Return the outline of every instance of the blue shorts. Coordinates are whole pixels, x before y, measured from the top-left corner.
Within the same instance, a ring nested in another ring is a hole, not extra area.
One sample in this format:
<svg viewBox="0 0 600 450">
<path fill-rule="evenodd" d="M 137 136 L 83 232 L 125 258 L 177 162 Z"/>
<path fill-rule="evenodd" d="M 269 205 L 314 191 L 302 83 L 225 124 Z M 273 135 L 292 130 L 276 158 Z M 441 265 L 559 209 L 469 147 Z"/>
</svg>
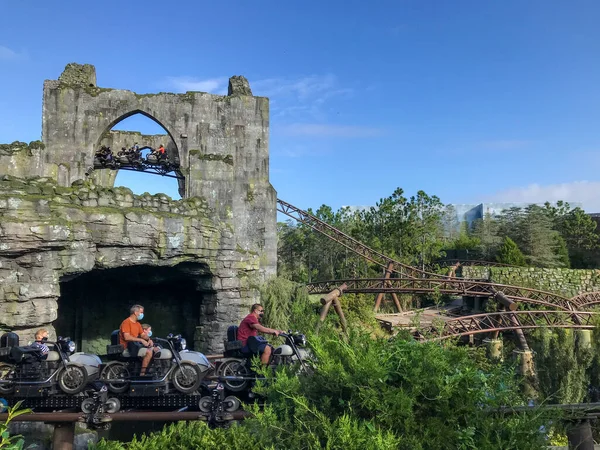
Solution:
<svg viewBox="0 0 600 450">
<path fill-rule="evenodd" d="M 247 354 L 262 354 L 269 345 L 267 341 L 264 337 L 260 336 L 252 336 L 248 338 L 245 346 L 241 350 L 242 353 Z"/>
<path fill-rule="evenodd" d="M 257 348 L 257 352 L 255 353 L 262 354 L 266 348 L 270 344 L 266 343 L 261 343 L 255 348 Z M 250 349 L 247 344 L 243 347 L 242 346 L 241 352 L 245 354 L 255 354 Z"/>
<path fill-rule="evenodd" d="M 131 357 L 137 357 L 138 355 L 139 350 L 144 347 L 141 342 L 133 341 L 128 341 L 127 344 L 127 348 L 129 352 Z"/>
</svg>

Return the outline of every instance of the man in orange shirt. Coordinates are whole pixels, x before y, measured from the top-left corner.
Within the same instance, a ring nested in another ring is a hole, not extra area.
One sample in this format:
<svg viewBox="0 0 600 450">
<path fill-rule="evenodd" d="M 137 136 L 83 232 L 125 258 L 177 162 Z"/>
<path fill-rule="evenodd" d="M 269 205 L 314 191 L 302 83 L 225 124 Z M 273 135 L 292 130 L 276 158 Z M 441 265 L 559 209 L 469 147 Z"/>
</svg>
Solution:
<svg viewBox="0 0 600 450">
<path fill-rule="evenodd" d="M 154 347 L 153 341 L 144 333 L 140 321 L 144 316 L 144 307 L 140 305 L 133 305 L 130 309 L 130 316 L 123 321 L 120 327 L 120 331 L 119 335 L 120 343 L 123 347 L 128 349 L 131 357 L 137 357 L 140 349 L 147 348 L 147 350 L 143 356 L 141 372 L 140 375 L 142 376 L 146 374 L 146 370 L 154 354 L 158 349 Z"/>
</svg>

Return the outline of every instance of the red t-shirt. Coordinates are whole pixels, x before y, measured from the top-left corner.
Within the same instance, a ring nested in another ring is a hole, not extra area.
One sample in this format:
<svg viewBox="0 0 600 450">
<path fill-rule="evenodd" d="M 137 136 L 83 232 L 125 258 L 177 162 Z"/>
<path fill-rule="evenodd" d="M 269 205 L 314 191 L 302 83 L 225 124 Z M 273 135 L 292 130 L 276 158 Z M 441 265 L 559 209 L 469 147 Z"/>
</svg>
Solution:
<svg viewBox="0 0 600 450">
<path fill-rule="evenodd" d="M 249 337 L 258 335 L 258 331 L 251 326 L 259 323 L 258 318 L 253 314 L 249 314 L 243 319 L 238 328 L 237 338 L 241 341 L 243 345 L 245 345 Z"/>
</svg>

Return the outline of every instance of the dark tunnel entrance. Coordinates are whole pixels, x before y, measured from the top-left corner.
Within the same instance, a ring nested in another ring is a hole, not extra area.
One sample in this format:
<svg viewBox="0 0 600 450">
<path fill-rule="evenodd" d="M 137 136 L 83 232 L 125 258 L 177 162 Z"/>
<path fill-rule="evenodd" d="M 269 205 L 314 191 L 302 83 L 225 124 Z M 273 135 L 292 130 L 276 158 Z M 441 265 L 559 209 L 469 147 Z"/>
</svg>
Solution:
<svg viewBox="0 0 600 450">
<path fill-rule="evenodd" d="M 145 316 L 142 322 L 152 325 L 153 336 L 164 337 L 169 333 L 179 333 L 186 338 L 189 347 L 193 349 L 202 309 L 211 298 L 211 277 L 207 266 L 202 264 L 185 263 L 172 267 L 134 266 L 110 269 L 99 269 L 74 277 L 66 278 L 60 282 L 61 295 L 58 301 L 58 318 L 53 324 L 58 335 L 69 336 L 77 343 L 77 348 L 83 351 L 101 355 L 106 353 L 106 346 L 109 342 L 111 334 L 129 314 L 129 308 L 136 303 L 145 307 Z"/>
</svg>

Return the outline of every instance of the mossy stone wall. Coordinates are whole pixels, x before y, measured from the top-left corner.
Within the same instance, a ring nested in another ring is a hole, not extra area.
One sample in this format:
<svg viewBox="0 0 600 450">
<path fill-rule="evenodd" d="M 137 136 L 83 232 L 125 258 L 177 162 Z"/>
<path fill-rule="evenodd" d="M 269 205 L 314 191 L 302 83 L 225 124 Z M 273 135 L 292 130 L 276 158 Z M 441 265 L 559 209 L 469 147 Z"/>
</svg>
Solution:
<svg viewBox="0 0 600 450">
<path fill-rule="evenodd" d="M 600 270 L 591 270 L 556 268 L 510 267 L 492 267 L 462 266 L 462 278 L 479 279 L 489 279 L 494 282 L 503 284 L 533 288 L 556 293 L 569 297 L 586 292 L 600 291 Z"/>
</svg>

